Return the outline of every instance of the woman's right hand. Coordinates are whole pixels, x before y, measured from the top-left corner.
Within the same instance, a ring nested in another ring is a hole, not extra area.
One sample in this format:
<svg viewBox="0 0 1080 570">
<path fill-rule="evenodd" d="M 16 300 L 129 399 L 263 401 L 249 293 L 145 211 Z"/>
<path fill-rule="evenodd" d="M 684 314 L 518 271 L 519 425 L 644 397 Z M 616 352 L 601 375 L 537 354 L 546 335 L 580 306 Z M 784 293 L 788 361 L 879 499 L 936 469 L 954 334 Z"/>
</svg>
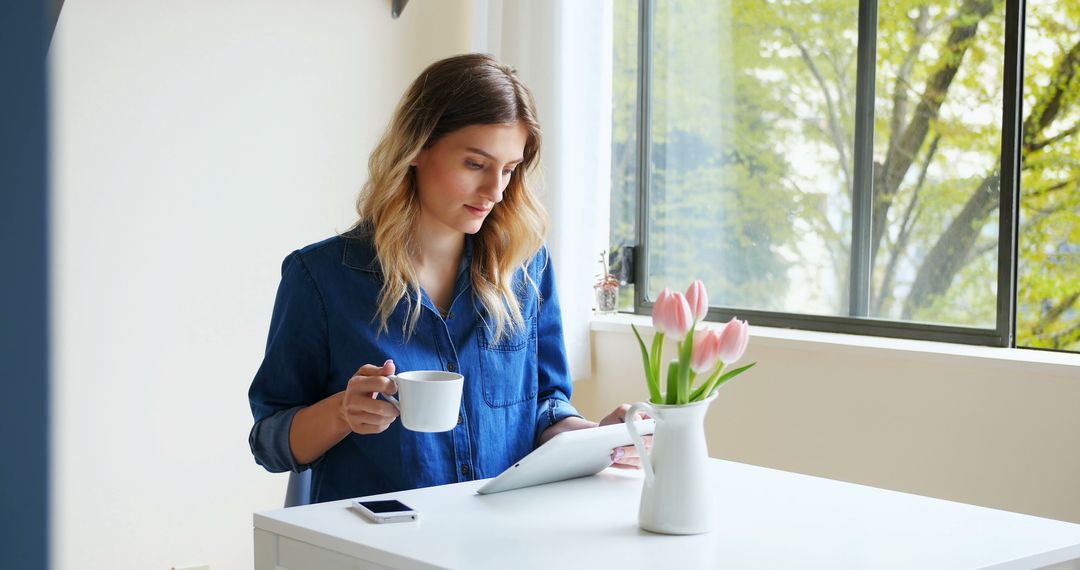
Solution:
<svg viewBox="0 0 1080 570">
<path fill-rule="evenodd" d="M 369 364 L 363 366 L 350 378 L 341 400 L 340 415 L 344 421 L 355 434 L 373 434 L 383 432 L 399 415 L 398 409 L 392 404 L 384 400 L 377 399 L 377 394 L 394 395 L 398 388 L 388 377 L 394 374 L 396 370 L 393 360 L 387 360 L 382 367 Z"/>
</svg>

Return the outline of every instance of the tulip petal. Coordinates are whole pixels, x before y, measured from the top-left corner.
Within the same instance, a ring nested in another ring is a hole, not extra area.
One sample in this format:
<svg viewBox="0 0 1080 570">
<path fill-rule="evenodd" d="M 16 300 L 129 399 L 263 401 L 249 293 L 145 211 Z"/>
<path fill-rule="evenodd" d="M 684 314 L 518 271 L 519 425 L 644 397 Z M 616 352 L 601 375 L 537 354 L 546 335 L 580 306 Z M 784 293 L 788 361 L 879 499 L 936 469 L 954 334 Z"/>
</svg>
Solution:
<svg viewBox="0 0 1080 570">
<path fill-rule="evenodd" d="M 666 332 L 677 342 L 681 342 L 693 326 L 694 320 L 688 303 L 682 292 L 676 292 L 672 294 L 672 299 L 669 303 L 667 312 L 667 318 L 670 318 L 669 324 L 671 328 Z"/>
<path fill-rule="evenodd" d="M 673 294 L 669 289 L 665 288 L 660 294 L 655 302 L 652 315 L 654 327 L 661 333 L 667 333 L 671 331 L 673 327 L 672 320 L 673 300 Z"/>
<path fill-rule="evenodd" d="M 708 298 L 706 289 L 704 283 L 700 280 L 695 280 L 687 290 L 685 294 L 695 320 L 701 321 L 707 316 L 708 308 Z"/>
</svg>

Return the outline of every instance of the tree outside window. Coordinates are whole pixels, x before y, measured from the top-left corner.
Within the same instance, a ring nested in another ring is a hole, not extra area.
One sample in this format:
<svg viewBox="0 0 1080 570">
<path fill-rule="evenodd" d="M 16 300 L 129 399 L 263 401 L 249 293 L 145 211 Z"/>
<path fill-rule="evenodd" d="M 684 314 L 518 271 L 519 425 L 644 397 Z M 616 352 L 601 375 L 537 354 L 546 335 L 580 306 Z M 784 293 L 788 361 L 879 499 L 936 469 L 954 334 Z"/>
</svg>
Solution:
<svg viewBox="0 0 1080 570">
<path fill-rule="evenodd" d="M 859 6 L 857 0 L 731 2 L 655 0 L 651 84 L 651 145 L 648 296 L 699 277 L 705 280 L 716 306 L 806 315 L 845 316 L 849 311 L 856 98 Z M 873 109 L 871 232 L 868 245 L 871 256 L 868 317 L 875 319 L 993 329 L 997 318 L 998 232 L 1005 77 L 1005 4 L 999 0 L 917 0 L 879 3 Z M 1027 5 L 1021 152 L 1021 197 L 1017 305 L 1017 345 L 1080 351 L 1080 148 L 1080 6 L 1064 0 L 1031 0 Z M 638 2 L 615 1 L 612 242 L 633 243 L 636 178 Z"/>
</svg>

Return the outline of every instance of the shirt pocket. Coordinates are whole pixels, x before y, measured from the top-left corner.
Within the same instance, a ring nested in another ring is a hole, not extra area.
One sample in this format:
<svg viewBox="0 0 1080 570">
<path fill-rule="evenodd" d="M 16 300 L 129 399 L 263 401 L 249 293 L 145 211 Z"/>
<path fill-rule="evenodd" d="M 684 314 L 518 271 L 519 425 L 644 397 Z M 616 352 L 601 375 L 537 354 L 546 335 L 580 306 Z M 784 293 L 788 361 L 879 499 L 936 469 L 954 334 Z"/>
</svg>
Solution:
<svg viewBox="0 0 1080 570">
<path fill-rule="evenodd" d="M 536 399 L 538 389 L 538 376 L 536 359 L 537 345 L 535 317 L 526 319 L 523 329 L 511 331 L 499 341 L 494 340 L 494 327 L 480 326 L 477 334 L 484 401 L 491 407 L 505 407 Z"/>
</svg>

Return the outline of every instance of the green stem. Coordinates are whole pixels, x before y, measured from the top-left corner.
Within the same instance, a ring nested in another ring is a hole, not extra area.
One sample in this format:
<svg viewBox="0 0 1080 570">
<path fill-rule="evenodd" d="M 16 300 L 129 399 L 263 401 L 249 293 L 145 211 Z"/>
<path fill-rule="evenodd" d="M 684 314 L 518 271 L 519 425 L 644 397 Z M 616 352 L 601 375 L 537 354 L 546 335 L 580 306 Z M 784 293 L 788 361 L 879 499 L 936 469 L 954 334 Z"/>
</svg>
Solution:
<svg viewBox="0 0 1080 570">
<path fill-rule="evenodd" d="M 679 364 L 677 360 L 674 359 L 669 362 L 667 380 L 666 404 L 673 405 L 678 403 L 677 398 L 678 398 Z"/>
<path fill-rule="evenodd" d="M 705 399 L 706 390 L 717 380 L 724 368 L 723 362 L 718 362 L 714 371 L 709 376 L 706 381 L 693 391 L 690 397 L 690 401 L 697 401 Z"/>
<path fill-rule="evenodd" d="M 690 402 L 690 368 L 692 357 L 694 331 L 692 327 L 686 337 L 679 345 L 679 371 L 677 403 L 682 405 Z"/>
<path fill-rule="evenodd" d="M 650 366 L 657 385 L 657 393 L 650 396 L 654 397 L 653 403 L 664 403 L 663 395 L 660 394 L 661 372 L 661 367 L 663 351 L 664 336 L 664 332 L 658 332 L 654 334 L 652 346 Z"/>
<path fill-rule="evenodd" d="M 752 368 L 756 363 L 756 362 L 730 371 L 717 378 L 713 379 L 701 387 L 705 390 L 699 389 L 702 399 L 709 397 L 718 387 L 740 374 Z"/>
<path fill-rule="evenodd" d="M 659 376 L 658 372 L 653 365 L 652 359 L 639 332 L 632 323 L 632 329 L 638 341 L 642 356 L 651 402 L 659 403 L 661 397 L 659 387 Z"/>
</svg>

